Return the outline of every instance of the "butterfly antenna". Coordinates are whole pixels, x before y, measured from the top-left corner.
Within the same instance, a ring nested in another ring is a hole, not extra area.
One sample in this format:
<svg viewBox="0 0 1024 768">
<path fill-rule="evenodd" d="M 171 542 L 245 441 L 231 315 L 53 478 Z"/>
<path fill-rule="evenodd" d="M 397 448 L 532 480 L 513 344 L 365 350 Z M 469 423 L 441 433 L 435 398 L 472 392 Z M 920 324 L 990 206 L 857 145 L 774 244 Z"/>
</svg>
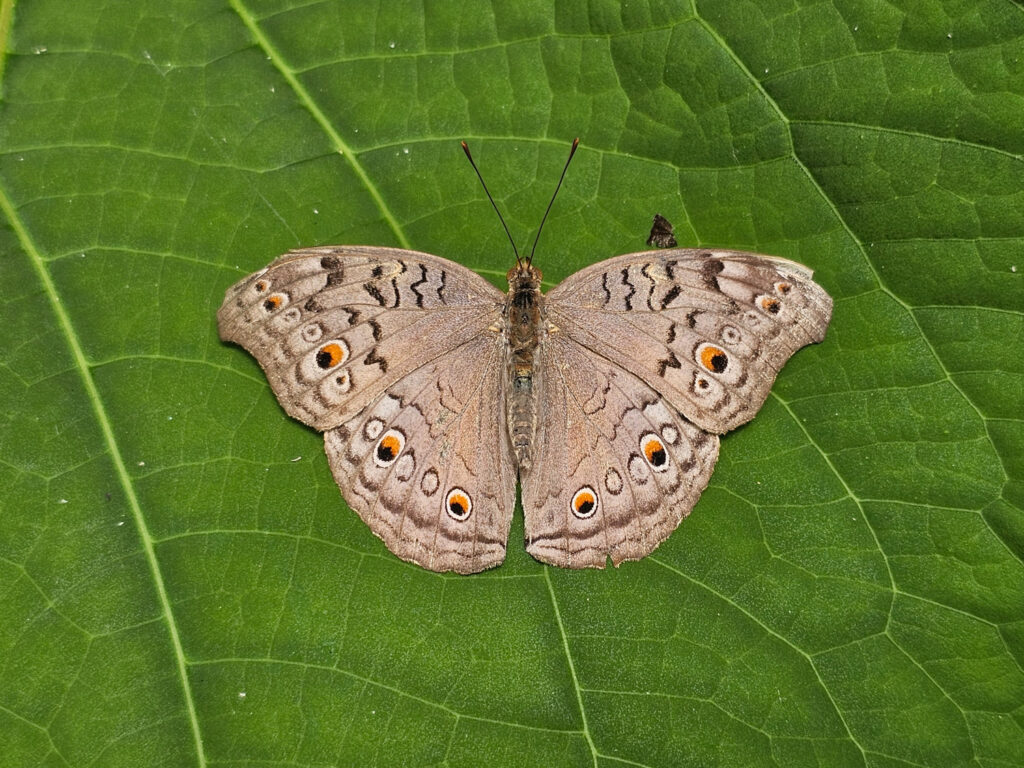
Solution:
<svg viewBox="0 0 1024 768">
<path fill-rule="evenodd" d="M 548 205 L 540 225 L 528 259 L 526 264 L 532 264 L 533 257 L 539 240 L 542 229 L 563 181 L 570 163 L 579 145 L 580 140 L 577 136 L 573 142 L 567 159 L 555 190 Z"/>
<path fill-rule="evenodd" d="M 501 223 L 512 246 L 517 263 L 521 265 L 522 261 L 519 254 L 514 240 L 505 221 L 488 188 L 471 154 L 466 142 L 462 141 L 461 146 L 476 174 L 487 196 L 498 216 Z"/>
</svg>

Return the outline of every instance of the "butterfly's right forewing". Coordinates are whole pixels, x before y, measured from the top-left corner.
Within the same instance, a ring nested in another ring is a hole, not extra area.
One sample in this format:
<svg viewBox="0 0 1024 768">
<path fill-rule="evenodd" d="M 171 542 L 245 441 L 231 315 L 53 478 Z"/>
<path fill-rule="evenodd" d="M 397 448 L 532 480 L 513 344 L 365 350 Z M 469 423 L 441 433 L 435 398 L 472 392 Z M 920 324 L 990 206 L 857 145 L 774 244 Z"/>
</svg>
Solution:
<svg viewBox="0 0 1024 768">
<path fill-rule="evenodd" d="M 831 315 L 832 299 L 811 278 L 810 269 L 786 260 L 737 251 L 677 249 L 624 255 L 597 263 L 569 277 L 547 295 L 548 321 L 562 333 L 623 369 L 633 372 L 694 423 L 710 432 L 723 433 L 751 420 L 762 405 L 780 368 L 801 346 L 823 340 Z"/>
</svg>

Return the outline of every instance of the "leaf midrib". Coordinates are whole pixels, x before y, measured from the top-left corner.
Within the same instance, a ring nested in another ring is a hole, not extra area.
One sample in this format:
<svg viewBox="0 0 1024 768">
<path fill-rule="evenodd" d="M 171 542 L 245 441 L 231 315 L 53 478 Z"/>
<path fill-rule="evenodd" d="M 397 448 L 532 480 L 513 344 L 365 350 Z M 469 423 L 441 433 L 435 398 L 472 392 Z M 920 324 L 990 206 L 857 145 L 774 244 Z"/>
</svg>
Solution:
<svg viewBox="0 0 1024 768">
<path fill-rule="evenodd" d="M 4 187 L 0 184 L 0 210 L 8 221 L 38 278 L 62 336 L 72 357 L 73 366 L 81 382 L 115 471 L 118 482 L 124 492 L 133 518 L 156 591 L 159 604 L 168 630 L 197 757 L 198 765 L 203 768 L 207 765 L 194 698 L 187 672 L 187 662 L 170 600 L 156 555 L 154 543 L 106 409 L 92 375 L 92 371 L 80 342 L 42 257 Z"/>
</svg>

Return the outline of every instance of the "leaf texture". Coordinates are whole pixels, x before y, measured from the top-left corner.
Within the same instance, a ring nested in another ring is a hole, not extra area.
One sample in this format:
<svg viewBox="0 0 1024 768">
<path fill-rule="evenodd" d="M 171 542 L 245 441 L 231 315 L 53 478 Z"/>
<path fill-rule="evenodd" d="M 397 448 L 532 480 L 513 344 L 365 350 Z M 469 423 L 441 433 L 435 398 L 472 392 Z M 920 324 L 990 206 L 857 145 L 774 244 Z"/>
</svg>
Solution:
<svg viewBox="0 0 1024 768">
<path fill-rule="evenodd" d="M 0 0 L 0 302 L 0 764 L 24 766 L 872 766 L 1010 766 L 1024 763 L 1024 73 L 1024 15 L 1017 4 L 994 0 L 918 4 L 849 2 L 415 3 L 153 0 L 123 3 Z M 474 578 L 436 575 L 394 559 L 338 497 L 317 434 L 284 416 L 252 359 L 217 340 L 214 315 L 227 285 L 293 247 L 331 243 L 409 246 L 458 260 L 501 285 L 512 253 L 458 145 L 468 140 L 521 248 L 530 243 L 572 139 L 583 141 L 539 244 L 537 259 L 551 285 L 584 265 L 642 247 L 655 212 L 672 221 L 680 246 L 711 245 L 777 254 L 809 265 L 837 302 L 828 338 L 787 364 L 760 416 L 723 440 L 719 467 L 692 517 L 649 559 L 602 572 L 552 571 L 526 556 L 516 520 L 505 566 Z"/>
</svg>

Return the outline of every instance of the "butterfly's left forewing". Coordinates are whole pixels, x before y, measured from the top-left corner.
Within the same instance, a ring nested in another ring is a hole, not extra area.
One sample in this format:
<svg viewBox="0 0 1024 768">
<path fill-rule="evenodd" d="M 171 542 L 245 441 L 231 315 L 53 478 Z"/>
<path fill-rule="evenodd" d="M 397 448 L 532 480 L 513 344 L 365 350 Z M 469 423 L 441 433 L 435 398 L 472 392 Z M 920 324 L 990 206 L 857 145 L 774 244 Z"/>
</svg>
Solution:
<svg viewBox="0 0 1024 768">
<path fill-rule="evenodd" d="M 500 318 L 504 295 L 473 271 L 448 260 L 420 252 L 364 246 L 332 246 L 292 251 L 231 287 L 217 315 L 221 338 L 241 345 L 259 361 L 279 402 L 289 415 L 322 431 L 340 425 L 367 406 L 382 391 L 415 370 L 485 332 Z"/>
</svg>

